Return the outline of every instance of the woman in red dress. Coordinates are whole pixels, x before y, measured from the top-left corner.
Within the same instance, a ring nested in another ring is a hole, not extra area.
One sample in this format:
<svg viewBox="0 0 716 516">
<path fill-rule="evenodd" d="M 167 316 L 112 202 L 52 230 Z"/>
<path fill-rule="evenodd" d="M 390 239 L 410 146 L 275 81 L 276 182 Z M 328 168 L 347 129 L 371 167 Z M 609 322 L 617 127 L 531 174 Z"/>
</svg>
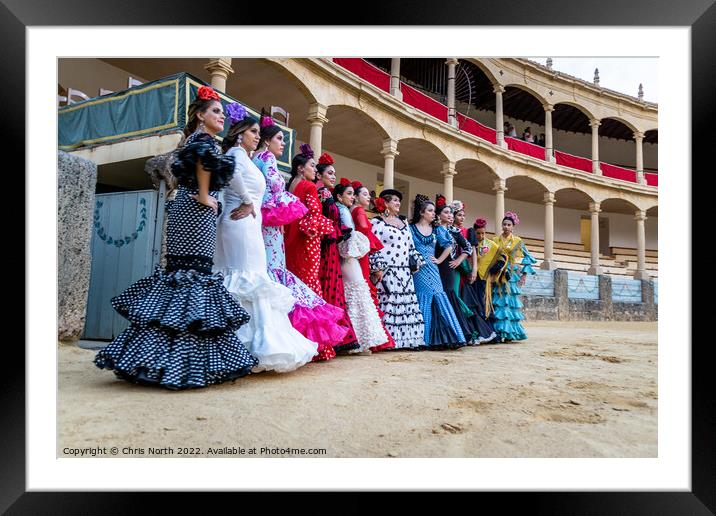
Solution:
<svg viewBox="0 0 716 516">
<path fill-rule="evenodd" d="M 332 156 L 325 152 L 320 156 L 316 170 L 317 192 L 322 205 L 322 214 L 331 221 L 333 228 L 331 232 L 323 236 L 321 242 L 321 259 L 319 277 L 324 298 L 327 302 L 344 310 L 345 316 L 340 323 L 351 328 L 340 344 L 333 348 L 337 351 L 346 351 L 357 349 L 359 345 L 347 311 L 338 244 L 350 235 L 351 229 L 341 224 L 339 211 L 332 194 L 336 181 L 336 173 Z"/>
<path fill-rule="evenodd" d="M 304 143 L 301 147 L 301 153 L 295 156 L 292 161 L 291 178 L 287 185 L 287 190 L 292 193 L 307 207 L 308 211 L 303 217 L 285 225 L 285 241 L 286 263 L 287 269 L 300 279 L 319 296 L 324 297 L 319 279 L 319 271 L 321 260 L 321 240 L 322 236 L 330 233 L 333 229 L 331 221 L 322 215 L 322 208 L 314 182 L 316 174 L 316 168 L 311 147 Z M 328 345 L 318 348 L 318 353 L 312 361 L 321 361 L 328 360 L 336 356 L 334 347 Z M 351 327 L 347 315 L 341 325 Z M 334 304 L 345 311 L 345 307 L 328 301 L 329 304 Z M 352 327 L 347 334 L 355 336 Z"/>
<path fill-rule="evenodd" d="M 376 286 L 371 279 L 371 275 L 379 282 L 382 278 L 383 268 L 370 271 L 369 255 L 381 250 L 384 247 L 382 243 L 372 232 L 372 225 L 367 215 L 365 210 L 368 209 L 371 201 L 370 192 L 367 187 L 363 185 L 358 181 L 352 181 L 355 197 L 355 201 L 351 210 L 351 215 L 356 229 L 367 237 L 370 244 L 370 249 L 368 253 L 359 260 L 363 275 L 369 287 L 370 291 L 371 297 L 378 311 L 387 339 L 385 343 L 371 348 L 372 351 L 377 351 L 395 348 L 395 343 L 392 337 L 385 327 L 382 321 L 384 314 L 380 309 Z M 375 265 L 380 267 L 380 263 Z"/>
<path fill-rule="evenodd" d="M 308 144 L 302 144 L 301 153 L 296 155 L 292 161 L 291 178 L 287 186 L 287 190 L 295 195 L 308 208 L 308 212 L 301 218 L 285 226 L 286 265 L 288 269 L 319 295 L 322 297 L 322 289 L 319 281 L 320 255 L 320 247 L 321 237 L 333 231 L 333 226 L 330 220 L 322 215 L 322 206 L 319 200 L 315 183 L 316 167 L 313 157 L 313 151 Z"/>
</svg>

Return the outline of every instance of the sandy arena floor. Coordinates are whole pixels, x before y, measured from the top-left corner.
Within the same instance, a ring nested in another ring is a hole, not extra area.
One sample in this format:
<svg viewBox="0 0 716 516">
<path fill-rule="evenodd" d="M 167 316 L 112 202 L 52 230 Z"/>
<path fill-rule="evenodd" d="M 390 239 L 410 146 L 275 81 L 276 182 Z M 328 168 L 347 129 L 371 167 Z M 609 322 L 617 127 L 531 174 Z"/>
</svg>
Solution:
<svg viewBox="0 0 716 516">
<path fill-rule="evenodd" d="M 263 373 L 205 389 L 176 392 L 127 384 L 93 365 L 94 352 L 71 345 L 59 346 L 58 456 L 68 456 L 63 449 L 109 448 L 133 448 L 136 455 L 181 457 L 181 448 L 198 448 L 198 456 L 238 456 L 229 451 L 255 448 L 258 456 L 286 457 L 299 455 L 261 453 L 261 448 L 325 449 L 324 457 L 657 457 L 657 323 L 579 322 L 537 322 L 525 324 L 530 339 L 525 342 L 464 348 L 456 351 L 385 352 L 367 356 L 341 356 L 327 363 L 314 363 L 288 374 Z M 209 455 L 212 447 L 219 455 Z"/>
</svg>

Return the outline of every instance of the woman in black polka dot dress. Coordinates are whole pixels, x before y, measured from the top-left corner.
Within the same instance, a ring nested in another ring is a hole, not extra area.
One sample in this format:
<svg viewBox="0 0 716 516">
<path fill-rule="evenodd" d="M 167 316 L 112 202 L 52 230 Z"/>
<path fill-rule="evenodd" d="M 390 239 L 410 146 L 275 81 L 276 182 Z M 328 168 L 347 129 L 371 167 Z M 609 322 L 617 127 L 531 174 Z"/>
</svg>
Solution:
<svg viewBox="0 0 716 516">
<path fill-rule="evenodd" d="M 95 356 L 95 364 L 101 368 L 114 370 L 117 376 L 133 383 L 156 384 L 172 389 L 196 388 L 235 379 L 247 374 L 258 364 L 233 332 L 249 320 L 249 315 L 223 286 L 223 276 L 219 273 L 211 273 L 216 240 L 216 220 L 219 209 L 218 192 L 228 184 L 234 169 L 234 158 L 221 153 L 214 136 L 223 129 L 225 115 L 217 94 L 210 87 L 199 88 L 198 96 L 189 107 L 185 133 L 189 135 L 184 145 L 178 149 L 172 170 L 179 184 L 175 198 L 168 211 L 166 269 L 158 268 L 154 275 L 140 280 L 112 300 L 112 306 L 132 324 Z"/>
</svg>

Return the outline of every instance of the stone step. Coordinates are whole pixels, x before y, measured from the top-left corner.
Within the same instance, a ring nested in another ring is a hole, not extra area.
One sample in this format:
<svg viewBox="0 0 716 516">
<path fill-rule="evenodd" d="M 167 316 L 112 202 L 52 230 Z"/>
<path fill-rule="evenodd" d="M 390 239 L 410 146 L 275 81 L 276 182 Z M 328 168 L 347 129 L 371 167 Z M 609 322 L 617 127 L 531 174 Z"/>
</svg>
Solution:
<svg viewBox="0 0 716 516">
<path fill-rule="evenodd" d="M 636 255 L 618 254 L 613 257 L 619 261 L 636 261 L 637 257 Z M 645 256 L 646 263 L 658 263 L 658 257 Z"/>
<path fill-rule="evenodd" d="M 582 264 L 591 264 L 591 257 L 571 256 L 554 253 L 554 260 L 567 263 Z M 600 257 L 600 264 L 604 266 L 621 267 L 623 266 L 614 260 L 606 257 Z M 532 253 L 534 257 L 540 261 L 544 260 L 544 253 Z"/>
<path fill-rule="evenodd" d="M 617 255 L 628 255 L 636 257 L 638 251 L 634 248 L 610 247 L 612 254 Z M 658 250 L 650 250 L 646 249 L 645 253 L 647 257 L 653 257 L 658 258 Z"/>
</svg>

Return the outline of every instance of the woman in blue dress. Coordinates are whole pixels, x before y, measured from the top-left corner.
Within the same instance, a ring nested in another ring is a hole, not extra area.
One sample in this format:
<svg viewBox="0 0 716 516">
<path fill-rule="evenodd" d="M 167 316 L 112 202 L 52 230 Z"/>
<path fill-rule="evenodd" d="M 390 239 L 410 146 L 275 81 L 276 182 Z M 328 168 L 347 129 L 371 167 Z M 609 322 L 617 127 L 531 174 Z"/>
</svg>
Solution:
<svg viewBox="0 0 716 516">
<path fill-rule="evenodd" d="M 418 194 L 414 200 L 413 213 L 410 228 L 416 249 L 422 256 L 424 263 L 413 277 L 415 288 L 425 325 L 425 342 L 428 348 L 445 347 L 454 348 L 464 346 L 466 342 L 465 337 L 455 313 L 443 288 L 438 265 L 449 258 L 453 243 L 449 236 L 445 236 L 437 233 L 433 224 L 435 219 L 435 205 L 428 197 Z M 443 249 L 441 256 L 435 258 L 435 250 L 438 243 Z"/>
</svg>

